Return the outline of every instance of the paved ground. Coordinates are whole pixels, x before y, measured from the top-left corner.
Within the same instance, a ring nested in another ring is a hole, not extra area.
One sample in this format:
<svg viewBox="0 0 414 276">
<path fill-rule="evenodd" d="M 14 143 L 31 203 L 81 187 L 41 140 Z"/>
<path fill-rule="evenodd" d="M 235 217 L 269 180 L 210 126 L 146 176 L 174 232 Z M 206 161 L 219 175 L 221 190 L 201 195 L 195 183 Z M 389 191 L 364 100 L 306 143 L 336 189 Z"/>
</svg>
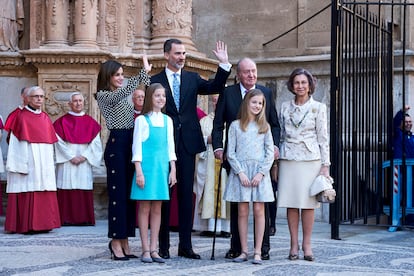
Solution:
<svg viewBox="0 0 414 276">
<path fill-rule="evenodd" d="M 330 225 L 325 223 L 316 223 L 313 238 L 313 249 L 316 259 L 315 263 L 302 260 L 290 261 L 287 258 L 289 247 L 289 236 L 285 219 L 277 219 L 277 235 L 271 238 L 271 261 L 264 261 L 263 265 L 254 265 L 249 262 L 238 264 L 224 258 L 225 253 L 229 246 L 229 239 L 218 238 L 216 243 L 215 260 L 211 260 L 212 238 L 199 237 L 198 233 L 193 233 L 193 240 L 194 250 L 202 256 L 202 260 L 190 260 L 176 256 L 178 240 L 177 232 L 171 234 L 172 247 L 170 251 L 172 258 L 165 264 L 143 264 L 137 259 L 124 262 L 116 262 L 111 260 L 107 245 L 108 241 L 106 236 L 107 226 L 105 221 L 98 221 L 95 227 L 63 227 L 46 234 L 29 235 L 11 234 L 0 233 L 0 275 L 161 275 L 165 276 L 182 275 L 339 275 L 414 275 L 414 230 L 407 230 L 390 233 L 386 228 L 362 226 L 340 226 L 340 234 L 341 240 L 330 240 Z M 140 249 L 140 242 L 138 238 L 131 239 L 133 252 L 139 255 Z M 249 235 L 249 243 L 252 244 L 252 235 Z M 0 222 L 2 228 L 2 223 L 3 217 Z"/>
</svg>

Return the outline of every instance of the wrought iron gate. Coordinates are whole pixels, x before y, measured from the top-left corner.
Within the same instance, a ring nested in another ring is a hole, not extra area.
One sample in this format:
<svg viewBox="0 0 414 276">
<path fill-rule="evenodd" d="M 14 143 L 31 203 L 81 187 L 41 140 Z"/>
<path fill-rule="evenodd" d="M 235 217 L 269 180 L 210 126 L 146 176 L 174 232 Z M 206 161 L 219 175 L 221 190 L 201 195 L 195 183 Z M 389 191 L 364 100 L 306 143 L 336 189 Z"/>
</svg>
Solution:
<svg viewBox="0 0 414 276">
<path fill-rule="evenodd" d="M 332 205 L 330 210 L 331 230 L 331 238 L 339 239 L 339 224 L 346 223 L 356 223 L 381 225 L 385 224 L 392 225 L 391 219 L 384 215 L 384 206 L 391 206 L 388 211 L 392 213 L 393 190 L 391 178 L 392 172 L 383 173 L 383 162 L 390 158 L 392 150 L 391 146 L 393 106 L 393 25 L 384 20 L 384 12 L 387 8 L 393 16 L 394 5 L 402 5 L 405 13 L 406 5 L 392 1 L 347 1 L 333 0 L 331 7 L 332 11 L 331 60 L 331 112 L 330 116 L 332 173 L 336 181 L 337 199 L 336 203 Z M 400 24 L 405 27 L 405 16 Z M 402 42 L 405 46 L 405 36 Z"/>
</svg>

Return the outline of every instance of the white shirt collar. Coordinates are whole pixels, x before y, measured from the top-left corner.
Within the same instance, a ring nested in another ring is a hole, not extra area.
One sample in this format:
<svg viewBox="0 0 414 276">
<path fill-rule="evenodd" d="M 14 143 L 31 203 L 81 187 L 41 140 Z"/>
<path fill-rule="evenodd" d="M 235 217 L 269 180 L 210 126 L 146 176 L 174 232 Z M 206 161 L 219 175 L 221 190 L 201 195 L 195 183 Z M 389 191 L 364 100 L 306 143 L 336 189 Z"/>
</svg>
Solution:
<svg viewBox="0 0 414 276">
<path fill-rule="evenodd" d="M 152 111 L 148 113 L 148 116 L 151 117 L 157 118 L 162 117 L 163 113 L 161 112 L 156 112 Z"/>
<path fill-rule="evenodd" d="M 181 69 L 176 72 L 174 72 L 166 67 L 165 69 L 167 77 L 171 77 L 172 79 L 173 75 L 174 74 L 178 74 L 179 77 L 181 74 Z"/>
<path fill-rule="evenodd" d="M 251 90 L 256 88 L 255 84 L 251 89 L 247 89 L 241 84 L 243 83 L 239 83 L 240 87 L 240 91 L 241 91 L 242 98 L 244 98 L 244 97 L 246 90 Z"/>
</svg>

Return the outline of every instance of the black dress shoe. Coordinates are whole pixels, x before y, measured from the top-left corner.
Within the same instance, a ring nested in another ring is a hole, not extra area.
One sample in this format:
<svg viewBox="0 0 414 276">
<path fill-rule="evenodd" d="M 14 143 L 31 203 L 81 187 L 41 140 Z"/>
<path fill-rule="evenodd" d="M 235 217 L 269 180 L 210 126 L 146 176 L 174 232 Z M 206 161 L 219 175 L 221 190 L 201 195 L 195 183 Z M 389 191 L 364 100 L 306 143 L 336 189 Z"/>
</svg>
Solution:
<svg viewBox="0 0 414 276">
<path fill-rule="evenodd" d="M 262 252 L 261 257 L 262 260 L 269 260 L 270 258 L 270 256 L 268 252 Z"/>
<path fill-rule="evenodd" d="M 169 259 L 170 257 L 169 250 L 167 249 L 159 249 L 159 252 L 158 253 L 161 258 L 165 259 Z"/>
<path fill-rule="evenodd" d="M 219 236 L 219 237 L 226 238 L 230 238 L 231 237 L 231 233 L 223 231 L 222 230 Z"/>
<path fill-rule="evenodd" d="M 189 249 L 178 249 L 178 256 L 179 256 L 191 259 L 201 259 L 200 255 L 195 253 L 191 248 Z"/>
<path fill-rule="evenodd" d="M 225 254 L 225 258 L 228 259 L 233 259 L 239 256 L 242 253 L 232 250 L 234 249 L 229 249 L 227 253 Z"/>
<path fill-rule="evenodd" d="M 211 231 L 202 231 L 201 233 L 200 231 L 200 236 L 209 237 L 213 237 L 214 235 L 215 234 Z"/>
<path fill-rule="evenodd" d="M 275 236 L 276 232 L 276 228 L 273 226 L 271 226 L 269 230 L 269 236 Z"/>
</svg>

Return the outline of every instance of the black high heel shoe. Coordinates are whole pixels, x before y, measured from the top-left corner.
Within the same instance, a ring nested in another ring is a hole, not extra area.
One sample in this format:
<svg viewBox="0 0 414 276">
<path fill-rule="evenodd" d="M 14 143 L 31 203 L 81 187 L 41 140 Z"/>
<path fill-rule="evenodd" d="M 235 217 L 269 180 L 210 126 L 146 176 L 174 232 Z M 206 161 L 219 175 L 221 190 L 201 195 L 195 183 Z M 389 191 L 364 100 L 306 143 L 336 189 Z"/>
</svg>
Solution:
<svg viewBox="0 0 414 276">
<path fill-rule="evenodd" d="M 305 255 L 305 249 L 304 251 L 303 247 L 302 245 L 302 249 L 304 253 L 304 260 L 312 262 L 316 259 L 315 258 L 313 254 L 309 255 Z"/>
<path fill-rule="evenodd" d="M 124 249 L 122 249 L 124 255 L 129 258 L 137 258 L 139 257 L 133 254 L 126 254 Z"/>
<path fill-rule="evenodd" d="M 110 251 L 111 255 L 111 259 L 118 261 L 126 261 L 130 259 L 126 256 L 120 257 L 116 256 L 112 248 L 112 241 L 110 241 L 108 245 L 108 247 Z"/>
<path fill-rule="evenodd" d="M 288 257 L 289 260 L 294 261 L 299 259 L 299 251 L 300 249 L 298 245 L 298 253 L 291 253 L 291 251 Z"/>
<path fill-rule="evenodd" d="M 313 255 L 304 255 L 304 260 L 312 262 L 316 259 L 315 258 Z"/>
</svg>

